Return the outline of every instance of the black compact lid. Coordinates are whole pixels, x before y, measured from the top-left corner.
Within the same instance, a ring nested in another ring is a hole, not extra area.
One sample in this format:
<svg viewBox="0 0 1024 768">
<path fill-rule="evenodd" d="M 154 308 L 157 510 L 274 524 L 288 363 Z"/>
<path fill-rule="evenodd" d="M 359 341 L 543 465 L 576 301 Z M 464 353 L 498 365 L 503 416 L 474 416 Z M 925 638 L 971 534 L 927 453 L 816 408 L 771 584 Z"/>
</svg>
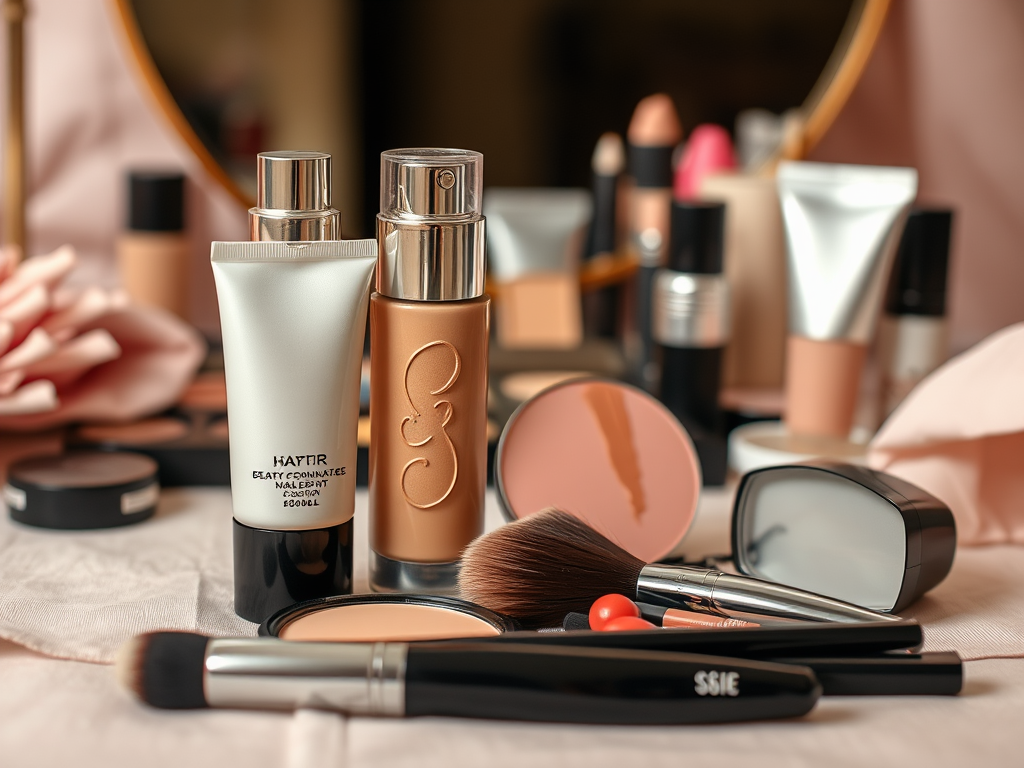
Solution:
<svg viewBox="0 0 1024 768">
<path fill-rule="evenodd" d="M 135 171 L 129 174 L 129 229 L 135 231 L 151 231 L 168 232 L 181 231 L 183 227 L 184 177 L 181 173 Z"/>
<path fill-rule="evenodd" d="M 96 451 L 73 451 L 61 455 L 30 458 L 11 465 L 2 495 L 13 520 L 32 526 L 55 529 L 92 529 L 122 526 L 142 521 L 152 516 L 156 509 L 160 489 L 157 479 L 158 465 L 150 458 L 136 453 Z"/>
<path fill-rule="evenodd" d="M 348 605 L 385 604 L 417 605 L 442 608 L 470 615 L 487 623 L 502 633 L 519 629 L 518 624 L 512 618 L 471 602 L 447 596 L 392 593 L 385 594 L 341 595 L 305 601 L 281 609 L 261 624 L 258 630 L 260 636 L 278 637 L 285 626 L 300 617 L 326 609 Z"/>
<path fill-rule="evenodd" d="M 677 272 L 699 274 L 718 274 L 722 273 L 725 214 L 725 204 L 716 202 L 676 202 L 672 204 L 670 237 L 667 268 Z"/>
<path fill-rule="evenodd" d="M 951 568 L 956 548 L 955 522 L 951 510 L 942 501 L 907 481 L 867 467 L 823 461 L 809 461 L 796 464 L 767 467 L 749 472 L 742 478 L 735 499 L 732 520 L 733 561 L 737 569 L 745 575 L 767 578 L 757 563 L 760 542 L 750 541 L 752 508 L 759 492 L 776 481 L 783 481 L 775 489 L 774 503 L 789 506 L 798 501 L 795 495 L 801 493 L 800 479 L 820 472 L 844 479 L 887 502 L 899 516 L 905 536 L 903 575 L 894 604 L 884 609 L 895 614 L 910 605 L 945 578 Z M 865 565 L 871 565 L 874 552 L 863 552 Z M 845 599 L 840 594 L 829 594 L 828 589 L 814 589 L 825 595 Z M 825 552 L 832 544 L 822 540 L 819 548 Z M 807 531 L 808 540 L 820 534 L 820 530 Z"/>
<path fill-rule="evenodd" d="M 944 316 L 945 308 L 950 239 L 953 211 L 946 209 L 915 209 L 909 215 L 897 254 L 890 283 L 886 306 L 887 313 L 896 315 L 905 314 L 935 316 Z"/>
</svg>

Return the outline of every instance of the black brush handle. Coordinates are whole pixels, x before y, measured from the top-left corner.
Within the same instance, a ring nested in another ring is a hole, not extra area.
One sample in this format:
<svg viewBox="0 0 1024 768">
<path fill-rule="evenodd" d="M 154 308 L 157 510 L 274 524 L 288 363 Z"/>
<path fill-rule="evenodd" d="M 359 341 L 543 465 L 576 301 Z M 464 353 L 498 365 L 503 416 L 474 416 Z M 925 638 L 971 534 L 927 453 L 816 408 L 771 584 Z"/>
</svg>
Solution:
<svg viewBox="0 0 1024 768">
<path fill-rule="evenodd" d="M 554 722 L 609 724 L 675 724 L 725 722 L 794 717 L 808 713 L 820 696 L 821 686 L 808 668 L 753 661 L 708 656 L 615 650 L 447 642 L 410 645 L 405 673 L 407 716 L 446 716 Z"/>
<path fill-rule="evenodd" d="M 543 633 L 522 631 L 506 633 L 479 642 L 502 644 L 506 643 L 570 647 L 605 648 L 718 655 L 747 658 L 864 656 L 894 650 L 917 649 L 923 644 L 923 630 L 917 622 L 897 622 L 850 624 L 807 623 L 775 627 L 708 629 L 654 629 L 616 632 L 578 631 Z"/>
<path fill-rule="evenodd" d="M 963 687 L 963 663 L 956 652 L 931 652 L 920 654 L 887 654 L 863 658 L 812 658 L 778 659 L 780 663 L 790 663 L 812 668 L 821 682 L 824 695 L 958 695 Z"/>
</svg>

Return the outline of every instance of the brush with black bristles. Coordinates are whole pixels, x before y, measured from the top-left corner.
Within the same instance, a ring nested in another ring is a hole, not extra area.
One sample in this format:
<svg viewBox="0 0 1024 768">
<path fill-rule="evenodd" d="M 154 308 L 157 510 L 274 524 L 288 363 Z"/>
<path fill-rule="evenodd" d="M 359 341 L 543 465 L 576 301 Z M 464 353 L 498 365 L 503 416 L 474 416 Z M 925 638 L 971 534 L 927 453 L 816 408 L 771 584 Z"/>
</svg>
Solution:
<svg viewBox="0 0 1024 768">
<path fill-rule="evenodd" d="M 459 582 L 461 594 L 466 599 L 518 619 L 526 628 L 558 627 L 568 612 L 587 613 L 593 602 L 604 594 L 617 593 L 641 602 L 742 619 L 757 616 L 791 620 L 853 622 L 899 621 L 899 618 L 819 595 L 774 583 L 700 567 L 647 565 L 569 513 L 551 508 L 509 524 L 475 540 L 463 553 Z"/>
<path fill-rule="evenodd" d="M 623 724 L 673 724 L 719 722 L 799 716 L 813 708 L 822 686 L 807 667 L 744 659 L 639 650 L 516 645 L 469 641 L 354 643 L 291 642 L 272 638 L 212 638 L 185 632 L 156 632 L 132 639 L 118 654 L 116 669 L 121 683 L 145 703 L 170 710 L 215 707 L 288 710 L 306 706 L 360 715 L 447 716 L 561 722 Z"/>
</svg>

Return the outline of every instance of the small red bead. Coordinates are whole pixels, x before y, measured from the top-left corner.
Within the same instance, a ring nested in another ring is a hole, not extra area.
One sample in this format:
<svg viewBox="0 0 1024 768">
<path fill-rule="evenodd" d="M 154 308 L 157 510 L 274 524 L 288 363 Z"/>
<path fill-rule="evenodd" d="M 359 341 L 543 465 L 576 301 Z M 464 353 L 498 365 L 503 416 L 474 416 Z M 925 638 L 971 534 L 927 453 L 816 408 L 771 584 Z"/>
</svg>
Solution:
<svg viewBox="0 0 1024 768">
<path fill-rule="evenodd" d="M 589 612 L 589 625 L 592 630 L 603 630 L 608 622 L 618 618 L 627 617 L 640 618 L 640 609 L 632 600 L 620 594 L 606 594 L 594 602 Z"/>
</svg>

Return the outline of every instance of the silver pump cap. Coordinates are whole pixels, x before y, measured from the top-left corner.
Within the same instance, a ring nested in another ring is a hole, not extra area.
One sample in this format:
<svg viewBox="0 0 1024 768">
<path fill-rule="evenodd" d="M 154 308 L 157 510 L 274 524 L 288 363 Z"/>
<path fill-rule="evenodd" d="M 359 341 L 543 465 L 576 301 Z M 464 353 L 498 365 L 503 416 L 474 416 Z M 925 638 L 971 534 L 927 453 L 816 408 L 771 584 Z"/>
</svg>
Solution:
<svg viewBox="0 0 1024 768">
<path fill-rule="evenodd" d="M 260 153 L 257 157 L 257 206 L 249 210 L 251 240 L 296 241 L 336 240 L 340 238 L 340 213 L 331 207 L 331 156 L 326 153 L 310 151 L 279 151 Z"/>
<path fill-rule="evenodd" d="M 376 290 L 383 295 L 404 300 L 429 301 L 447 301 L 469 299 L 483 295 L 485 274 L 484 221 L 482 214 L 482 154 L 468 150 L 426 148 L 389 150 L 381 155 L 381 199 L 378 227 L 379 254 Z"/>
</svg>

